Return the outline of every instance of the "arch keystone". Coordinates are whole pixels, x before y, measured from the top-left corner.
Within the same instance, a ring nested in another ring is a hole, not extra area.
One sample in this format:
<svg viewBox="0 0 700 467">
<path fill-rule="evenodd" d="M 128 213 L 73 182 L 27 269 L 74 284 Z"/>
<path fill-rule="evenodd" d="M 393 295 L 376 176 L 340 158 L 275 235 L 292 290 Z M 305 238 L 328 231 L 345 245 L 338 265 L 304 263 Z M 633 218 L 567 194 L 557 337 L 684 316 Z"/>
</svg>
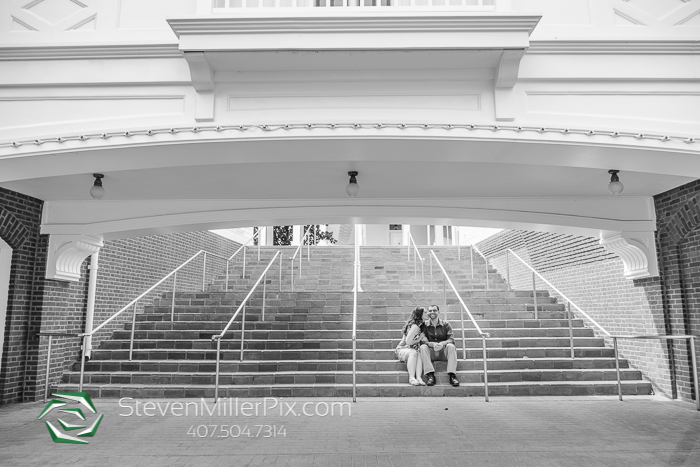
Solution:
<svg viewBox="0 0 700 467">
<path fill-rule="evenodd" d="M 83 262 L 88 256 L 98 252 L 104 244 L 101 237 L 82 235 L 57 235 L 51 234 L 49 240 L 49 248 L 47 262 L 46 279 L 75 282 L 80 280 L 81 274 L 80 269 Z"/>
</svg>

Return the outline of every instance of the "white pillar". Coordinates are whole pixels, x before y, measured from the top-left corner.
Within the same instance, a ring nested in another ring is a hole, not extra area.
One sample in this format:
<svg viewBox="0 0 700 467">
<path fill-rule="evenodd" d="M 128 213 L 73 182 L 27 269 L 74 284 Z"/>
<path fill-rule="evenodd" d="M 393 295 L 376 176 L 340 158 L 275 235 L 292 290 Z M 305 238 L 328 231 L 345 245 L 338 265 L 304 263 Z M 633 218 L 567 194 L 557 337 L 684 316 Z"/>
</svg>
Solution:
<svg viewBox="0 0 700 467">
<path fill-rule="evenodd" d="M 434 239 L 434 245 L 439 246 L 441 246 L 445 244 L 444 239 L 444 230 L 442 225 L 434 225 L 435 238 Z"/>
<path fill-rule="evenodd" d="M 92 254 L 89 267 L 89 278 L 86 315 L 85 328 L 85 332 L 91 332 L 93 328 L 96 287 L 98 267 L 98 261 L 99 253 L 97 252 Z M 86 343 L 85 355 L 89 357 L 91 356 L 92 336 L 88 336 Z"/>
<path fill-rule="evenodd" d="M 430 225 L 426 225 L 426 244 L 427 246 L 431 246 Z"/>
<path fill-rule="evenodd" d="M 260 226 L 262 227 L 258 227 L 259 231 L 258 237 L 258 241 L 261 246 L 265 246 L 269 245 L 267 232 L 268 230 L 267 226 Z"/>
<path fill-rule="evenodd" d="M 301 238 L 303 234 L 301 225 L 294 225 L 293 228 L 293 235 L 291 243 L 292 246 L 297 246 L 301 243 Z"/>
<path fill-rule="evenodd" d="M 402 225 L 402 245 L 407 246 L 405 245 L 409 245 L 410 242 L 409 237 L 410 229 L 410 225 L 406 224 Z"/>
</svg>

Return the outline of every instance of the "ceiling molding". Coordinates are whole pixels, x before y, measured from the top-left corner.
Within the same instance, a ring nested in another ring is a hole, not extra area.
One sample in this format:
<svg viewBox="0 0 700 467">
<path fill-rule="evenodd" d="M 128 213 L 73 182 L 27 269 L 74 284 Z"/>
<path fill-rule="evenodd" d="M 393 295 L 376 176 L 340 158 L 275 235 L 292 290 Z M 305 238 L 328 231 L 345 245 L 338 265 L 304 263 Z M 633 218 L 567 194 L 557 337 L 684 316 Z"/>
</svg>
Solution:
<svg viewBox="0 0 700 467">
<path fill-rule="evenodd" d="M 160 43 L 158 44 L 117 44 L 87 45 L 45 45 L 10 47 L 0 47 L 0 61 L 48 60 L 65 59 L 63 60 L 80 59 L 155 58 L 165 58 L 182 57 L 183 53 L 178 48 L 178 43 Z"/>
<path fill-rule="evenodd" d="M 526 54 L 695 54 L 700 53 L 700 40 L 589 40 L 583 39 L 581 40 L 531 40 Z"/>
</svg>

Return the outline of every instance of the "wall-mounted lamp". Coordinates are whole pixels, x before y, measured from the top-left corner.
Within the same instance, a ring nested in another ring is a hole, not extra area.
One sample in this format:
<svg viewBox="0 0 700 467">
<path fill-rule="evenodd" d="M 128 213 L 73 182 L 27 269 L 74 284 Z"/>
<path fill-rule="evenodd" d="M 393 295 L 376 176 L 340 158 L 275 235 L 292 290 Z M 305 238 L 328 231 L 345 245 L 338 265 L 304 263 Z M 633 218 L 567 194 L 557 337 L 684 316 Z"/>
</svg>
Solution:
<svg viewBox="0 0 700 467">
<path fill-rule="evenodd" d="M 349 197 L 356 197 L 359 191 L 359 187 L 357 183 L 356 177 L 359 173 L 356 171 L 349 171 L 348 174 L 350 177 L 349 183 L 346 188 L 346 191 Z"/>
<path fill-rule="evenodd" d="M 105 175 L 96 173 L 92 175 L 95 177 L 94 185 L 90 188 L 90 194 L 93 199 L 100 199 L 105 195 L 105 190 L 102 185 L 102 179 Z"/>
<path fill-rule="evenodd" d="M 611 180 L 608 186 L 609 191 L 614 195 L 618 195 L 624 190 L 624 185 L 620 181 L 618 176 L 619 170 L 609 170 L 608 173 L 611 174 Z"/>
</svg>

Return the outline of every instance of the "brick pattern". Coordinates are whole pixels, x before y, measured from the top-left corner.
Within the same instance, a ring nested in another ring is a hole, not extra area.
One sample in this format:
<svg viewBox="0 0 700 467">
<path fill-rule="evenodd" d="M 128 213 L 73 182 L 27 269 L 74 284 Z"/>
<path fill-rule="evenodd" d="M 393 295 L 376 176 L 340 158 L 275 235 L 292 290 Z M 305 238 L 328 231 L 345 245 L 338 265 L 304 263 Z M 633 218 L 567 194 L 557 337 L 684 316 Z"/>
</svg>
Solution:
<svg viewBox="0 0 700 467">
<path fill-rule="evenodd" d="M 48 338 L 37 339 L 36 333 L 54 331 L 77 333 L 84 331 L 90 258 L 81 265 L 81 279 L 76 284 L 45 279 L 48 244 L 48 236 L 39 234 L 43 201 L 0 188 L 0 237 L 13 248 L 5 336 L 0 374 L 0 404 L 37 400 L 43 396 L 48 346 Z M 241 245 L 208 232 L 185 233 L 110 241 L 106 242 L 100 253 L 94 324 L 98 325 L 200 249 L 228 257 Z M 52 347 L 50 382 L 59 381 L 65 369 L 79 359 L 80 343 L 76 338 L 56 337 Z M 178 290 L 192 291 L 201 286 L 204 259 L 201 255 L 178 275 Z M 225 263 L 209 256 L 205 283 L 211 282 L 216 274 L 221 273 Z M 171 281 L 139 303 L 138 312 L 156 296 L 172 287 Z M 125 313 L 121 320 L 116 320 L 106 333 L 96 336 L 95 345 L 116 326 L 122 327 L 125 319 L 130 319 L 130 313 Z"/>
<path fill-rule="evenodd" d="M 45 261 L 45 250 L 44 239 L 40 236 L 39 231 L 43 202 L 38 200 L 0 187 L 0 237 L 13 248 L 5 330 L 5 335 L 0 373 L 0 405 L 21 401 L 25 383 L 25 363 L 36 360 L 36 347 L 28 344 L 28 333 L 38 330 L 35 309 L 36 298 L 40 297 L 41 291 L 37 284 L 35 267 Z"/>
<path fill-rule="evenodd" d="M 240 245 L 210 232 L 187 232 L 183 233 L 106 241 L 99 254 L 94 320 L 93 327 L 97 327 L 134 299 L 195 254 L 200 250 L 229 258 Z M 51 281 L 44 291 L 44 308 L 43 329 L 62 330 L 69 332 L 84 332 L 90 258 L 82 266 L 80 282 L 68 284 Z M 81 344 L 77 338 L 59 338 L 53 348 L 50 384 L 57 383 L 74 362 L 79 361 Z M 178 273 L 176 286 L 178 291 L 190 291 L 201 290 L 205 256 L 201 255 Z M 92 344 L 94 349 L 116 329 L 123 329 L 124 323 L 132 320 L 133 307 L 130 307 L 95 335 Z M 172 290 L 172 280 L 169 279 L 138 302 L 136 308 L 138 315 L 165 292 Z M 208 255 L 205 284 L 211 283 L 216 275 L 225 271 L 225 261 Z M 46 349 L 42 348 L 35 394 L 27 396 L 35 399 L 43 395 Z M 240 267 L 236 261 L 235 266 Z"/>
<path fill-rule="evenodd" d="M 700 235 L 700 210 L 698 206 L 700 199 L 700 181 L 695 181 L 655 197 L 658 231 L 658 245 L 660 269 L 663 280 L 663 288 L 667 322 L 666 327 L 670 333 L 699 335 L 700 314 L 697 301 L 698 271 L 698 247 Z M 671 346 L 677 380 L 678 396 L 685 400 L 695 399 L 690 361 L 689 345 L 684 342 L 676 342 Z M 696 358 L 700 359 L 700 349 L 696 348 Z"/>
<path fill-rule="evenodd" d="M 505 250 L 509 248 L 531 265 L 546 279 L 611 334 L 666 334 L 661 293 L 660 280 L 655 278 L 630 281 L 624 278 L 622 261 L 599 246 L 596 239 L 557 234 L 519 231 L 506 231 L 479 244 L 479 249 L 490 256 L 490 262 L 504 278 L 510 276 L 511 286 L 517 290 L 533 290 L 532 272 L 513 257 L 506 261 Z M 673 390 L 667 345 L 660 341 L 620 340 L 618 344 L 621 355 L 642 372 L 653 384 L 656 391 L 673 397 Z M 566 303 L 566 299 L 537 277 L 535 281 L 537 289 L 546 289 L 562 303 Z M 604 335 L 592 323 L 586 322 L 600 338 Z M 584 318 L 573 307 L 575 317 Z M 612 341 L 606 338 L 606 345 L 612 348 Z"/>
</svg>

